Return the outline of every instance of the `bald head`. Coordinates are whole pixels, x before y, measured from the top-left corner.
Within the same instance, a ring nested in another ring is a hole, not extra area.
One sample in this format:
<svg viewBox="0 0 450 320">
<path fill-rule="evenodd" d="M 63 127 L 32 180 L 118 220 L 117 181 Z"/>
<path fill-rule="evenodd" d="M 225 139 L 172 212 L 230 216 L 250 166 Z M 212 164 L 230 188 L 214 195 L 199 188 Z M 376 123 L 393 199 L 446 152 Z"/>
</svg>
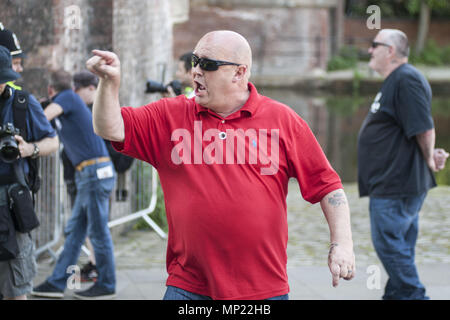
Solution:
<svg viewBox="0 0 450 320">
<path fill-rule="evenodd" d="M 408 57 L 409 55 L 409 46 L 408 39 L 405 33 L 399 30 L 395 29 L 382 29 L 379 33 L 383 38 L 387 42 L 395 47 L 397 57 L 402 58 Z"/>
<path fill-rule="evenodd" d="M 200 46 L 208 49 L 210 57 L 212 59 L 228 61 L 246 65 L 249 71 L 251 70 L 252 60 L 252 54 L 250 46 L 247 40 L 241 35 L 233 31 L 225 30 L 220 30 L 218 31 L 213 31 L 206 34 L 202 37 L 198 43 L 196 49 Z"/>
</svg>

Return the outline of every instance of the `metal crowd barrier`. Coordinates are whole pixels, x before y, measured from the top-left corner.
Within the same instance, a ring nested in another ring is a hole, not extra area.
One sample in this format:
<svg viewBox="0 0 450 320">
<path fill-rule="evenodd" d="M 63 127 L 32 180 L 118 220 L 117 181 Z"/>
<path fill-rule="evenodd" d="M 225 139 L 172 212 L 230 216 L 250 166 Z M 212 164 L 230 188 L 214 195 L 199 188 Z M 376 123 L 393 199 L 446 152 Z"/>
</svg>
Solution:
<svg viewBox="0 0 450 320">
<path fill-rule="evenodd" d="M 70 200 L 63 177 L 63 165 L 58 152 L 50 156 L 40 158 L 40 175 L 42 179 L 40 191 L 36 195 L 35 209 L 40 221 L 41 225 L 32 233 L 36 249 L 35 253 L 36 257 L 46 252 L 55 260 L 62 249 L 64 229 L 65 223 L 70 216 L 71 212 Z M 155 210 L 157 202 L 158 175 L 156 169 L 147 163 L 136 160 L 128 172 L 119 176 L 112 197 L 108 227 L 112 228 L 142 218 L 156 231 L 161 238 L 167 238 L 166 234 L 148 215 Z M 116 192 L 119 183 L 121 188 L 128 188 L 127 197 L 121 199 L 120 193 Z M 88 250 L 83 246 L 83 251 L 89 255 Z M 125 183 L 128 176 L 130 181 Z M 60 248 L 55 250 L 59 244 Z"/>
</svg>

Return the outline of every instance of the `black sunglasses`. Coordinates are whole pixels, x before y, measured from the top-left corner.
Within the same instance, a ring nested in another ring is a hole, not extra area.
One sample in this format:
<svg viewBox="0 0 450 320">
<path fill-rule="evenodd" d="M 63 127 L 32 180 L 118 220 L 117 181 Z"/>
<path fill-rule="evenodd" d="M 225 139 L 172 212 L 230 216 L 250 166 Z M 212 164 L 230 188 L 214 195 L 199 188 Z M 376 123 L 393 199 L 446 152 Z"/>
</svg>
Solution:
<svg viewBox="0 0 450 320">
<path fill-rule="evenodd" d="M 238 66 L 242 64 L 240 64 L 224 61 L 208 59 L 209 58 L 200 58 L 197 56 L 193 54 L 191 59 L 192 65 L 193 68 L 199 65 L 202 70 L 209 71 L 214 71 L 218 70 L 219 67 L 223 65 L 234 65 Z"/>
<path fill-rule="evenodd" d="M 375 49 L 376 47 L 381 46 L 391 47 L 391 45 L 385 43 L 373 41 L 371 44 L 371 48 Z"/>
</svg>

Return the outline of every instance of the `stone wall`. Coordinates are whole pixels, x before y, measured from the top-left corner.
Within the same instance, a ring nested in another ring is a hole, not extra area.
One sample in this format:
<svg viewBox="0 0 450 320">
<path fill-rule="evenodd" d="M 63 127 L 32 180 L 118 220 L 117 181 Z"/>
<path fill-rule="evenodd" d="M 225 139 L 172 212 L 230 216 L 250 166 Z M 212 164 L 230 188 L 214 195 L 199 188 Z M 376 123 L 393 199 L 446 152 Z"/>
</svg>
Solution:
<svg viewBox="0 0 450 320">
<path fill-rule="evenodd" d="M 91 49 L 113 50 L 121 57 L 122 75 L 120 98 L 122 105 L 140 106 L 160 97 L 145 94 L 145 84 L 147 79 L 169 82 L 173 70 L 172 56 L 172 21 L 181 22 L 187 20 L 189 9 L 188 0 L 148 0 L 144 1 L 126 0 L 0 0 L 0 20 L 6 27 L 16 33 L 27 56 L 24 62 L 24 71 L 20 83 L 38 98 L 45 97 L 47 93 L 47 82 L 51 70 L 61 68 L 72 73 L 85 69 L 85 63 L 91 55 Z M 131 213 L 131 194 L 126 201 L 116 201 L 115 193 L 112 198 L 110 219 L 115 219 Z M 118 183 L 130 193 L 132 176 L 128 173 L 119 177 Z M 51 234 L 52 226 L 44 222 L 38 232 Z M 42 175 L 45 180 L 50 171 L 43 170 Z M 70 214 L 70 210 L 65 210 L 66 220 Z M 118 233 L 122 228 L 113 228 L 114 233 Z"/>
<path fill-rule="evenodd" d="M 62 68 L 70 72 L 75 72 L 83 69 L 90 52 L 93 48 L 112 49 L 112 0 L 2 0 L 0 4 L 0 20 L 6 27 L 16 33 L 27 56 L 24 62 L 24 69 L 23 76 L 19 83 L 24 84 L 25 88 L 34 94 L 37 98 L 46 96 L 47 82 L 50 70 Z"/>
<path fill-rule="evenodd" d="M 255 8 L 239 6 L 228 8 L 198 4 L 195 8 L 191 7 L 189 21 L 174 26 L 174 53 L 176 57 L 194 48 L 197 42 L 206 32 L 214 30 L 227 29 L 235 31 L 247 38 L 253 51 L 253 65 L 252 76 L 271 75 L 300 75 L 315 68 L 325 68 L 330 51 L 331 44 L 330 37 L 330 12 L 329 8 L 294 7 L 287 10 L 284 6 L 274 7 L 261 7 Z"/>
<path fill-rule="evenodd" d="M 379 30 L 371 30 L 366 27 L 366 18 L 346 18 L 344 25 L 344 39 L 346 43 L 351 43 L 363 48 L 367 48 L 371 40 L 375 37 Z M 411 44 L 415 43 L 417 37 L 418 27 L 418 21 L 415 19 L 383 19 L 381 16 L 381 28 L 393 28 L 402 30 L 408 37 Z M 434 39 L 439 46 L 446 46 L 450 45 L 450 21 L 442 19 L 434 19 L 430 21 L 429 31 L 427 39 Z"/>
<path fill-rule="evenodd" d="M 170 6 L 168 1 L 159 0 L 147 1 L 134 1 L 130 7 L 130 0 L 114 0 L 113 18 L 114 22 L 113 45 L 115 53 L 121 58 L 122 76 L 120 96 L 122 105 L 128 105 L 137 106 L 148 103 L 150 97 L 144 94 L 146 79 L 160 80 L 167 80 L 172 69 L 172 25 L 170 17 Z"/>
</svg>

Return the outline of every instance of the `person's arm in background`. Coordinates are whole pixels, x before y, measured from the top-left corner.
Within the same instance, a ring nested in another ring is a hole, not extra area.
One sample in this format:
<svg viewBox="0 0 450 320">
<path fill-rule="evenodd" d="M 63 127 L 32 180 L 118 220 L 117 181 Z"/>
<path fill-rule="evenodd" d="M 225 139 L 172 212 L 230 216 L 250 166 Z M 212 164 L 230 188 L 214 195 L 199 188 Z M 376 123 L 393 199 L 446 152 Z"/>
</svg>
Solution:
<svg viewBox="0 0 450 320">
<path fill-rule="evenodd" d="M 93 106 L 93 124 L 95 133 L 107 140 L 119 142 L 123 142 L 125 138 L 125 131 L 124 124 L 120 109 L 119 97 L 120 79 L 120 61 L 116 54 L 107 51 L 93 50 L 94 57 L 90 58 L 86 64 L 87 68 L 92 72 L 97 75 L 100 79 Z"/>
<path fill-rule="evenodd" d="M 356 272 L 355 265 L 355 258 L 353 250 L 353 245 L 350 218 L 350 211 L 344 190 L 339 189 L 333 191 L 328 194 L 320 201 L 321 207 L 329 226 L 330 232 L 330 238 L 331 244 L 328 259 L 328 263 L 333 279 L 332 283 L 335 288 L 338 284 L 339 278 L 343 278 L 346 280 L 350 280 L 354 277 Z"/>
<path fill-rule="evenodd" d="M 48 121 L 50 121 L 62 114 L 64 113 L 63 109 L 59 104 L 52 102 L 44 109 L 44 113 Z"/>
</svg>

